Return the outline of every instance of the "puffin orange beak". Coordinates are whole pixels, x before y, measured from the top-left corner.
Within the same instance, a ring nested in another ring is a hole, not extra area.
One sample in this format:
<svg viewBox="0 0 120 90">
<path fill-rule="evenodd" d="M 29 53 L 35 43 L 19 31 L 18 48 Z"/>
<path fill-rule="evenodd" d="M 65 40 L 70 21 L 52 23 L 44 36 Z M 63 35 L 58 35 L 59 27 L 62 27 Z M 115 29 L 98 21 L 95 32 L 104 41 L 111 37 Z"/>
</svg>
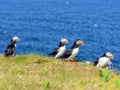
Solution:
<svg viewBox="0 0 120 90">
<path fill-rule="evenodd" d="M 66 43 L 68 43 L 68 40 L 66 40 Z"/>
<path fill-rule="evenodd" d="M 113 54 L 110 58 L 113 59 L 114 59 L 114 58 Z"/>
<path fill-rule="evenodd" d="M 20 38 L 18 38 L 17 41 L 20 41 Z"/>
<path fill-rule="evenodd" d="M 84 45 L 84 42 L 82 42 L 81 45 Z"/>
</svg>

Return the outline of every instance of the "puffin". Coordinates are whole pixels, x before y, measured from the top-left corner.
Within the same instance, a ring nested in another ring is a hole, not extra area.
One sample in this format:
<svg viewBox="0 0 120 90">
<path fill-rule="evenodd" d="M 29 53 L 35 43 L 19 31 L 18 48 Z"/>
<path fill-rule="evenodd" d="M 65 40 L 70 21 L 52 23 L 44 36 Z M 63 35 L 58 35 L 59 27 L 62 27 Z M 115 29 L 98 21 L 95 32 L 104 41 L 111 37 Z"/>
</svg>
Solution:
<svg viewBox="0 0 120 90">
<path fill-rule="evenodd" d="M 101 57 L 97 58 L 98 59 L 94 62 L 94 66 L 100 67 L 102 68 L 109 67 L 107 66 L 113 63 L 109 60 L 112 59 L 113 61 L 114 57 L 113 54 L 110 52 L 105 52 Z"/>
<path fill-rule="evenodd" d="M 72 61 L 74 61 L 75 57 L 76 57 L 79 51 L 79 47 L 80 45 L 84 45 L 84 42 L 81 40 L 80 39 L 76 39 L 74 42 L 74 43 L 71 48 L 64 53 L 60 58 Z"/>
<path fill-rule="evenodd" d="M 69 43 L 67 42 L 69 41 L 65 38 L 61 38 L 59 45 L 57 48 L 55 48 L 53 52 L 49 54 L 51 56 L 57 58 L 61 57 L 65 52 L 66 48 L 65 44 Z"/>
<path fill-rule="evenodd" d="M 6 48 L 5 51 L 5 56 L 14 56 L 14 55 L 16 48 L 16 42 L 21 40 L 20 39 L 18 36 L 13 36 L 10 42 Z"/>
</svg>

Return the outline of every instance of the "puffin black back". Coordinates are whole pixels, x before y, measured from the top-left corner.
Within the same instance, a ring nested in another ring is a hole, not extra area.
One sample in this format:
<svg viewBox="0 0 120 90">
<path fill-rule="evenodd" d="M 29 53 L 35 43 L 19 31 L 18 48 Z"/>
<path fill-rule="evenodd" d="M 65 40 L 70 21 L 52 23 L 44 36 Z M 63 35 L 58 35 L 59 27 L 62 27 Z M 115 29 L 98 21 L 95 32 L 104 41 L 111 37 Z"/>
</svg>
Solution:
<svg viewBox="0 0 120 90">
<path fill-rule="evenodd" d="M 9 56 L 13 55 L 14 52 L 16 48 L 15 45 L 16 42 L 12 40 L 11 41 L 9 45 L 8 43 L 8 47 L 7 45 L 5 52 L 5 56 Z"/>
</svg>

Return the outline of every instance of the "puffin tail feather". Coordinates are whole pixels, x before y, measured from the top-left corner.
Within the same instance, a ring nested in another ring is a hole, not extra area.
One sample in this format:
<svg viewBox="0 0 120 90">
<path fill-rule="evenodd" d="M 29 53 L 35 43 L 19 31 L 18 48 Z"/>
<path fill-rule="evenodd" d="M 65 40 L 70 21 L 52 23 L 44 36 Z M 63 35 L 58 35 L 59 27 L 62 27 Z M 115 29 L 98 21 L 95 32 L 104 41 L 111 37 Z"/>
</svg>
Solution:
<svg viewBox="0 0 120 90">
<path fill-rule="evenodd" d="M 96 66 L 98 64 L 98 60 L 96 60 L 93 65 Z"/>
</svg>

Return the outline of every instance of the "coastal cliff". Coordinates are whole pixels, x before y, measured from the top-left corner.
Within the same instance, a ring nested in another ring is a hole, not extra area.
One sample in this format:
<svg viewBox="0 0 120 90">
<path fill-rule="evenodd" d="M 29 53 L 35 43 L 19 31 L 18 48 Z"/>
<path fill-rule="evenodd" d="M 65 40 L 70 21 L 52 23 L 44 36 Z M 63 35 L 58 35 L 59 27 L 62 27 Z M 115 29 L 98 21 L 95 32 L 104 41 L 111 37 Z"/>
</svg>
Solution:
<svg viewBox="0 0 120 90">
<path fill-rule="evenodd" d="M 117 75 L 111 71 L 110 71 L 106 69 L 99 69 L 95 67 L 90 63 L 80 62 L 74 62 L 59 60 L 55 59 L 55 58 L 43 56 L 38 54 L 18 55 L 14 57 L 4 57 L 4 55 L 0 54 L 0 90 L 114 90 L 119 90 L 120 88 L 120 75 Z"/>
</svg>

